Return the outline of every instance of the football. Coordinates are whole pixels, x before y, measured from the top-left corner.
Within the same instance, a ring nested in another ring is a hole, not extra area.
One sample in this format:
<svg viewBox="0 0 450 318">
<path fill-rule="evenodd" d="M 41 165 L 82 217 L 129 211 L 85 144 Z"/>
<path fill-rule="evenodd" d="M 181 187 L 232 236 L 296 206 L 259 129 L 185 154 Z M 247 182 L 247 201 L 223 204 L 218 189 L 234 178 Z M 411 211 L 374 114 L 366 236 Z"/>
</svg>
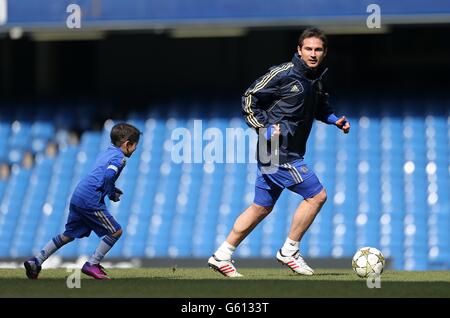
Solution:
<svg viewBox="0 0 450 318">
<path fill-rule="evenodd" d="M 352 261 L 352 267 L 356 274 L 362 278 L 366 278 L 372 275 L 380 275 L 383 271 L 385 260 L 383 254 L 377 249 L 373 247 L 363 247 L 358 250 L 354 255 Z"/>
</svg>

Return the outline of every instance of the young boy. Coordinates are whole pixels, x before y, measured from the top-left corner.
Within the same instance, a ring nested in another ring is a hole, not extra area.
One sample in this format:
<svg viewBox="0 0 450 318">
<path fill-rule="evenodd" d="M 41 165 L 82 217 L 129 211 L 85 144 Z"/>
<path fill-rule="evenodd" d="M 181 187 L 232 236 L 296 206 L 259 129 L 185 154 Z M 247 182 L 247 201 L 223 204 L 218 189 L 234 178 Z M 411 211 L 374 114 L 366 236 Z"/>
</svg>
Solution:
<svg viewBox="0 0 450 318">
<path fill-rule="evenodd" d="M 110 279 L 100 263 L 106 254 L 121 236 L 122 232 L 121 227 L 114 218 L 107 210 L 104 199 L 107 195 L 111 201 L 118 202 L 123 192 L 115 187 L 115 183 L 126 163 L 125 157 L 130 157 L 136 149 L 141 133 L 138 129 L 131 125 L 124 123 L 118 123 L 112 129 L 110 135 L 112 144 L 98 156 L 92 171 L 80 181 L 71 197 L 68 220 L 66 224 L 64 233 L 56 236 L 46 244 L 39 254 L 24 262 L 27 277 L 31 279 L 37 279 L 43 262 L 51 255 L 64 245 L 78 238 L 88 237 L 92 230 L 102 238 L 94 253 L 82 267 L 82 272 L 97 279 Z"/>
</svg>

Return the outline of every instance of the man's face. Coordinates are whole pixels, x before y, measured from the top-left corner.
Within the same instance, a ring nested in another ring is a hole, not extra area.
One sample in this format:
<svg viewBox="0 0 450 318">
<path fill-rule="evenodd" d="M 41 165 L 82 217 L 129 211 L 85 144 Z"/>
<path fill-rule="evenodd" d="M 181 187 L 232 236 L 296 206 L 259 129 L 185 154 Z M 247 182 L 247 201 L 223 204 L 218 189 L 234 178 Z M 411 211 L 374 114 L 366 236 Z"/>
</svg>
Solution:
<svg viewBox="0 0 450 318">
<path fill-rule="evenodd" d="M 310 68 L 315 68 L 319 66 L 323 59 L 326 55 L 324 48 L 323 43 L 321 39 L 316 37 L 304 38 L 302 47 L 298 46 L 298 52 L 300 56 Z"/>
</svg>

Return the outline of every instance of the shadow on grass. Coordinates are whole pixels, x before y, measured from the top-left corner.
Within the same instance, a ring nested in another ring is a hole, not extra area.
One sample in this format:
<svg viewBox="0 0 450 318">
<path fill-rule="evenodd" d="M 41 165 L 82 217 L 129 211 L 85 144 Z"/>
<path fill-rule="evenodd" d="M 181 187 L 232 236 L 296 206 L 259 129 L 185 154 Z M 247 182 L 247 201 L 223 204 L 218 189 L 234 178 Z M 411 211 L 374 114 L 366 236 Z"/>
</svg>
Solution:
<svg viewBox="0 0 450 318">
<path fill-rule="evenodd" d="M 314 274 L 315 277 L 326 276 L 348 276 L 351 274 L 345 273 L 333 272 L 335 273 L 318 273 Z"/>
<path fill-rule="evenodd" d="M 66 284 L 66 278 L 45 278 L 34 281 L 23 279 L 0 279 L 0 297 L 110 297 L 133 298 L 147 297 L 154 298 L 166 298 L 170 297 L 179 298 L 201 297 L 206 298 L 253 298 L 257 297 L 264 298 L 299 298 L 312 297 L 316 298 L 331 297 L 450 297 L 450 283 L 444 282 L 381 282 L 381 288 L 368 289 L 365 281 L 311 280 L 275 280 L 269 279 L 265 280 L 255 279 L 238 280 L 204 279 L 169 279 L 165 277 L 125 278 L 106 281 L 99 281 L 87 278 L 81 280 L 81 288 L 68 288 Z"/>
</svg>

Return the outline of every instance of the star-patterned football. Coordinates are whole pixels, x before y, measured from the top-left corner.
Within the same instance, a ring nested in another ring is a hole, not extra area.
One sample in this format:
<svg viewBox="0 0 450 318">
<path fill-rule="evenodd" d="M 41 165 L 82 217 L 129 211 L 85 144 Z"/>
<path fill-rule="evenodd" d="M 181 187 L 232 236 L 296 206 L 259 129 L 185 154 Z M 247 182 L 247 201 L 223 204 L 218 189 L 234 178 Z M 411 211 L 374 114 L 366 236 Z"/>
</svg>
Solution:
<svg viewBox="0 0 450 318">
<path fill-rule="evenodd" d="M 358 250 L 354 255 L 352 261 L 352 267 L 358 276 L 365 278 L 374 275 L 380 275 L 383 271 L 385 260 L 383 255 L 378 249 L 371 247 L 363 247 Z"/>
</svg>

